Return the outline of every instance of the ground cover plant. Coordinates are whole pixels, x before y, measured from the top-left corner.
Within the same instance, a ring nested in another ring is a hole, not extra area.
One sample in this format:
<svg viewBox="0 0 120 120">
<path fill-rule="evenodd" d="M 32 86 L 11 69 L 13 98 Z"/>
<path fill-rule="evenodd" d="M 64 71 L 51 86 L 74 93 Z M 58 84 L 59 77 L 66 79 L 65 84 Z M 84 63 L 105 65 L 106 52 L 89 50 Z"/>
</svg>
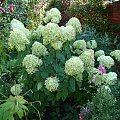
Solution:
<svg viewBox="0 0 120 120">
<path fill-rule="evenodd" d="M 33 119 L 38 120 L 36 119 L 68 120 L 91 119 L 89 120 L 106 119 L 115 120 L 119 119 L 120 108 L 117 106 L 119 98 L 119 92 L 117 92 L 119 89 L 119 85 L 116 86 L 119 76 L 119 72 L 116 71 L 114 65 L 119 64 L 120 60 L 120 51 L 118 47 L 113 50 L 112 46 L 108 51 L 110 44 L 107 40 L 108 36 L 100 37 L 98 38 L 96 31 L 93 29 L 88 29 L 83 32 L 81 24 L 79 20 L 74 17 L 70 18 L 68 22 L 63 26 L 59 26 L 60 20 L 62 19 L 60 11 L 55 8 L 53 8 L 48 11 L 43 19 L 43 24 L 38 25 L 36 29 L 30 30 L 25 27 L 23 23 L 16 19 L 13 19 L 10 24 L 9 38 L 4 42 L 4 46 L 6 43 L 6 51 L 2 51 L 7 53 L 7 55 L 1 63 L 4 67 L 1 72 L 1 87 L 0 89 L 1 93 L 1 97 L 0 114 L 1 120 Z M 106 111 L 107 117 L 105 115 L 103 110 L 109 109 Z"/>
</svg>

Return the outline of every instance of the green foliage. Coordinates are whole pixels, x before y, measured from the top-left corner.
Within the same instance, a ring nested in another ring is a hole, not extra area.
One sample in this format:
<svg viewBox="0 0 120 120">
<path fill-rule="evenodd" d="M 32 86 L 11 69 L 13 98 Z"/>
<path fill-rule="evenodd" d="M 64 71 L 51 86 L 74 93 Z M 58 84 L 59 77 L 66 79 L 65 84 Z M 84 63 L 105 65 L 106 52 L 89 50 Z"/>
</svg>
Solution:
<svg viewBox="0 0 120 120">
<path fill-rule="evenodd" d="M 28 109 L 24 104 L 28 103 L 27 102 L 22 96 L 14 96 L 16 97 L 10 96 L 6 101 L 6 102 L 0 105 L 0 119 L 3 120 L 14 120 L 14 116 L 12 115 L 17 114 L 18 115 L 20 119 L 25 115 L 27 114 L 28 110 Z"/>
<path fill-rule="evenodd" d="M 92 116 L 91 120 L 97 120 L 95 119 L 104 120 L 102 119 L 107 120 L 114 120 L 112 119 L 116 120 L 120 119 L 119 113 L 120 115 L 120 110 L 118 104 L 118 103 L 115 97 L 111 92 L 110 88 L 108 88 L 105 86 L 106 87 L 101 87 L 98 91 L 98 92 L 95 96 L 95 98 L 94 96 L 91 104 L 90 107 L 92 111 Z"/>
</svg>

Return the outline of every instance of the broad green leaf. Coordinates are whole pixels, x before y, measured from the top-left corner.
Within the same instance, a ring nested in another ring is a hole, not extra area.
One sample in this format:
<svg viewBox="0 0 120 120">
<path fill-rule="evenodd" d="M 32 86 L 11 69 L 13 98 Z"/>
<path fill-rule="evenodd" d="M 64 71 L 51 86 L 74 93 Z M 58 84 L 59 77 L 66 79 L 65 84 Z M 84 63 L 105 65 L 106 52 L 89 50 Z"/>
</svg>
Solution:
<svg viewBox="0 0 120 120">
<path fill-rule="evenodd" d="M 75 90 L 75 80 L 74 79 L 70 79 L 69 82 L 69 88 L 70 92 L 74 92 Z"/>
<path fill-rule="evenodd" d="M 20 108 L 17 112 L 18 115 L 20 119 L 24 116 L 23 110 L 21 109 Z"/>
<path fill-rule="evenodd" d="M 43 86 L 42 82 L 38 82 L 37 85 L 37 90 L 39 91 L 42 87 Z"/>
</svg>

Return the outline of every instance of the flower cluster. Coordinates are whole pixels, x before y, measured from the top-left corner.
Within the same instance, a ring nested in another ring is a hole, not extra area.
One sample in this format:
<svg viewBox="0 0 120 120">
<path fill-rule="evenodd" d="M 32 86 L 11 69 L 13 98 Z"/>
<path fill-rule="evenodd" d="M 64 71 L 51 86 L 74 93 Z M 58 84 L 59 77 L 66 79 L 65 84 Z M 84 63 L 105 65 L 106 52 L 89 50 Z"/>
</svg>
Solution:
<svg viewBox="0 0 120 120">
<path fill-rule="evenodd" d="M 114 64 L 114 60 L 109 56 L 101 55 L 101 56 L 97 58 L 97 62 L 98 60 L 100 64 L 101 65 L 108 68 L 109 70 Z"/>
<path fill-rule="evenodd" d="M 61 26 L 60 29 L 62 37 L 62 41 L 63 43 L 68 41 L 75 40 L 76 33 L 74 28 L 72 27 L 74 26 L 66 26 L 68 27 Z"/>
<path fill-rule="evenodd" d="M 91 40 L 87 42 L 87 48 L 92 49 L 98 48 L 97 47 L 97 42 L 95 40 Z"/>
<path fill-rule="evenodd" d="M 114 72 L 110 72 L 106 74 L 103 74 L 102 78 L 102 82 L 103 80 L 106 84 L 111 85 L 112 85 L 116 82 L 117 78 L 117 74 Z"/>
<path fill-rule="evenodd" d="M 46 47 L 40 43 L 38 42 L 34 42 L 34 44 L 32 46 L 32 54 L 38 56 L 38 57 L 43 56 L 44 56 L 48 53 Z"/>
<path fill-rule="evenodd" d="M 82 74 L 84 71 L 84 64 L 82 60 L 78 57 L 72 56 L 74 57 L 72 57 L 68 60 L 66 61 L 65 66 L 65 71 L 67 75 L 74 76 L 80 74 Z"/>
<path fill-rule="evenodd" d="M 120 61 L 120 50 L 115 50 L 111 52 L 110 55 L 114 57 L 115 57 L 116 60 Z"/>
<path fill-rule="evenodd" d="M 55 49 L 59 49 L 62 47 L 62 43 L 61 39 L 62 41 L 61 33 L 60 29 L 58 25 L 54 23 L 48 23 L 47 26 L 46 24 L 42 33 L 43 39 L 43 44 L 46 45 L 51 44 L 51 46 Z"/>
<path fill-rule="evenodd" d="M 42 64 L 42 60 L 35 56 L 35 55 L 29 54 L 31 55 L 26 55 L 24 59 L 23 60 L 23 66 L 27 69 L 25 70 L 29 73 L 27 74 L 32 74 L 36 72 L 37 71 L 37 67 L 41 66 Z"/>
<path fill-rule="evenodd" d="M 14 84 L 16 85 L 12 86 L 10 90 L 13 95 L 19 95 L 22 91 L 22 85 L 20 84 Z"/>
<path fill-rule="evenodd" d="M 103 50 L 99 50 L 95 52 L 95 57 L 97 57 L 97 58 L 101 56 L 101 55 L 105 55 L 104 51 Z"/>
<path fill-rule="evenodd" d="M 83 52 L 80 56 L 80 59 L 84 62 L 85 70 L 88 72 L 90 72 L 92 68 L 93 70 L 94 66 L 94 60 L 95 62 L 94 57 L 94 51 L 91 49 L 87 49 L 84 51 Z"/>
<path fill-rule="evenodd" d="M 86 49 L 86 44 L 85 40 L 78 40 L 74 42 L 73 45 L 73 46 L 75 49 L 84 50 Z"/>
<path fill-rule="evenodd" d="M 14 11 L 15 5 L 14 4 L 10 4 L 8 7 L 8 11 L 7 12 L 4 8 L 0 7 L 0 12 L 3 13 L 8 13 L 9 14 Z"/>
<path fill-rule="evenodd" d="M 45 86 L 48 91 L 53 92 L 57 90 L 59 85 L 59 81 L 57 77 L 50 77 L 46 79 L 45 82 Z"/>
<path fill-rule="evenodd" d="M 79 34 L 82 30 L 81 24 L 79 20 L 80 19 L 75 18 L 77 17 L 73 17 L 67 22 L 66 26 L 70 26 L 69 25 L 73 26 L 76 32 L 76 34 Z"/>
<path fill-rule="evenodd" d="M 54 23 L 59 23 L 61 19 L 61 15 L 60 11 L 56 8 L 53 8 L 48 11 L 47 12 L 45 17 L 44 20 L 45 23 L 51 22 Z"/>
<path fill-rule="evenodd" d="M 18 50 L 16 51 L 24 51 L 26 47 L 26 45 L 30 43 L 26 36 L 23 32 L 23 31 L 17 28 L 14 28 L 13 31 L 11 31 L 9 39 L 9 42 L 11 46 L 16 46 L 14 47 Z"/>
<path fill-rule="evenodd" d="M 11 22 L 11 29 L 14 30 L 15 28 L 20 29 L 23 33 L 24 31 L 24 33 L 27 37 L 28 38 L 30 34 L 30 31 L 27 29 L 25 27 L 23 23 L 16 19 L 13 19 Z"/>
</svg>

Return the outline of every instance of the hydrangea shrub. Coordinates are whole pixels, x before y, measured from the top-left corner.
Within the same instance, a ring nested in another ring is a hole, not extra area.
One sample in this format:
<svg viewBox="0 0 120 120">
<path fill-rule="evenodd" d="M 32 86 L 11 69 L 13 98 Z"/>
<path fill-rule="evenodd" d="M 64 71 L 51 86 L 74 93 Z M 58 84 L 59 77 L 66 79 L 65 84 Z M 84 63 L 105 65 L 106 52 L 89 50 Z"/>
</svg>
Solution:
<svg viewBox="0 0 120 120">
<path fill-rule="evenodd" d="M 80 35 L 82 31 L 80 21 L 74 17 L 69 20 L 66 24 L 66 26 L 60 26 L 56 23 L 59 23 L 61 19 L 61 15 L 59 11 L 55 8 L 47 12 L 45 19 L 45 25 L 39 25 L 37 29 L 29 32 L 29 34 L 26 34 L 26 29 L 22 23 L 17 20 L 12 20 L 11 25 L 12 30 L 9 37 L 9 44 L 16 48 L 10 52 L 17 52 L 11 60 L 15 59 L 16 63 L 14 67 L 15 71 L 16 70 L 15 74 L 17 83 L 24 84 L 25 88 L 22 89 L 29 90 L 30 88 L 33 92 L 33 100 L 41 100 L 42 110 L 50 102 L 53 104 L 60 100 L 66 101 L 65 100 L 70 97 L 75 98 L 79 97 L 84 100 L 83 94 L 87 95 L 96 92 L 91 86 L 91 85 L 99 87 L 104 84 L 111 85 L 117 80 L 117 74 L 114 72 L 108 72 L 108 68 L 109 69 L 114 66 L 114 60 L 113 56 L 119 60 L 119 52 L 114 51 L 110 53 L 111 56 L 106 56 L 103 50 L 96 51 L 97 46 L 97 42 L 93 39 L 88 41 L 81 39 L 76 39 L 78 34 Z M 89 88 L 89 92 L 84 93 L 80 92 L 84 89 L 86 92 Z M 11 89 L 14 93 L 13 87 Z M 80 96 L 76 94 L 81 93 Z M 30 94 L 27 95 L 30 97 Z M 18 89 L 19 91 L 19 86 Z"/>
</svg>

